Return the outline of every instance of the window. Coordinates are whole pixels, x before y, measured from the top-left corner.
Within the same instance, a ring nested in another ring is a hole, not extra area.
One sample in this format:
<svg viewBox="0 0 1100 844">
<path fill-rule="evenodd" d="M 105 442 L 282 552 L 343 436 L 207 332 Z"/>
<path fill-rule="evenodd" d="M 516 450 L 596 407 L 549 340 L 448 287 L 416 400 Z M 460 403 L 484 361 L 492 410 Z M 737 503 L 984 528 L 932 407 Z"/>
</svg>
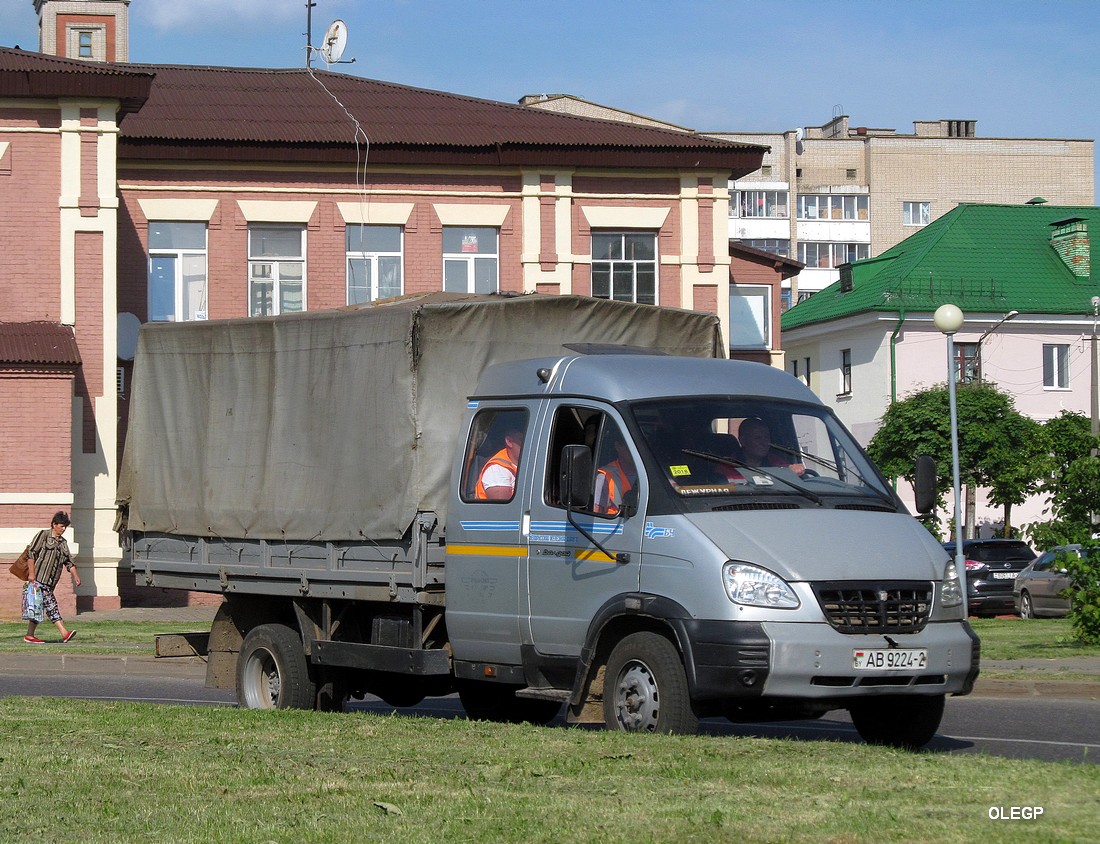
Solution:
<svg viewBox="0 0 1100 844">
<path fill-rule="evenodd" d="M 746 246 L 764 251 L 784 257 L 790 257 L 790 239 L 742 239 L 739 242 Z"/>
<path fill-rule="evenodd" d="M 811 358 L 807 357 L 804 360 L 803 374 L 804 382 L 807 386 L 810 386 L 811 366 Z"/>
<path fill-rule="evenodd" d="M 731 216 L 766 218 L 785 218 L 789 216 L 788 191 L 762 190 L 744 190 L 738 191 L 734 201 L 731 205 Z"/>
<path fill-rule="evenodd" d="M 850 395 L 852 390 L 851 369 L 851 349 L 843 349 L 841 352 L 841 363 L 840 367 L 841 381 L 841 386 L 840 395 Z"/>
<path fill-rule="evenodd" d="M 346 228 L 346 266 L 347 304 L 357 304 L 402 295 L 402 228 L 398 226 L 348 224 Z"/>
<path fill-rule="evenodd" d="M 814 194 L 805 194 L 798 197 L 798 219 L 807 220 L 854 220 L 865 221 L 869 219 L 869 197 L 865 194 L 819 195 Z"/>
<path fill-rule="evenodd" d="M 980 347 L 978 343 L 954 343 L 955 353 L 955 377 L 959 383 L 981 382 Z"/>
<path fill-rule="evenodd" d="M 843 264 L 869 257 L 869 245 L 865 243 L 837 243 L 808 241 L 798 243 L 798 260 L 806 264 L 807 268 L 836 268 Z"/>
<path fill-rule="evenodd" d="M 846 179 L 857 179 L 857 169 L 853 168 L 846 168 Z"/>
<path fill-rule="evenodd" d="M 781 289 L 780 297 L 781 313 L 784 313 L 792 307 L 792 298 L 793 292 L 791 288 L 787 287 Z"/>
<path fill-rule="evenodd" d="M 905 201 L 903 204 L 903 225 L 910 226 L 927 226 L 930 222 L 930 202 Z"/>
<path fill-rule="evenodd" d="M 444 290 L 449 292 L 468 293 L 495 293 L 499 290 L 498 267 L 498 229 L 490 227 L 474 227 L 444 226 L 443 231 L 443 258 Z"/>
<path fill-rule="evenodd" d="M 267 316 L 304 311 L 304 254 L 305 226 L 296 224 L 250 224 L 248 233 L 249 241 L 249 316 Z"/>
<path fill-rule="evenodd" d="M 795 358 L 792 362 L 792 367 L 791 372 L 792 376 L 798 378 L 799 376 L 799 360 Z"/>
<path fill-rule="evenodd" d="M 204 222 L 177 222 L 155 221 L 148 224 L 148 320 L 153 321 L 184 321 L 207 318 L 207 228 Z"/>
<path fill-rule="evenodd" d="M 628 232 L 624 233 L 592 233 L 592 293 L 593 297 L 648 304 L 657 304 L 657 279 L 656 234 L 651 232 Z"/>
<path fill-rule="evenodd" d="M 561 406 L 555 412 L 547 459 L 548 468 L 545 480 L 545 501 L 552 506 L 564 506 L 561 497 L 561 455 L 566 445 L 584 445 L 592 452 L 594 473 L 592 480 L 593 498 L 582 508 L 587 512 L 606 517 L 617 516 L 624 510 L 623 504 L 637 504 L 638 474 L 630 446 L 619 425 L 609 416 L 591 407 L 577 405 Z"/>
<path fill-rule="evenodd" d="M 1043 344 L 1043 384 L 1046 389 L 1069 389 L 1069 344 Z"/>
<path fill-rule="evenodd" d="M 731 284 L 730 295 L 730 345 L 732 349 L 770 349 L 770 288 L 766 286 L 748 286 Z"/>
<path fill-rule="evenodd" d="M 78 56 L 81 58 L 93 58 L 93 33 L 89 31 L 80 31 L 78 34 Z"/>
<path fill-rule="evenodd" d="M 521 409 L 493 409 L 480 412 L 474 419 L 466 449 L 461 490 L 463 501 L 507 502 L 513 498 L 515 485 L 521 463 L 528 418 L 528 411 Z"/>
</svg>

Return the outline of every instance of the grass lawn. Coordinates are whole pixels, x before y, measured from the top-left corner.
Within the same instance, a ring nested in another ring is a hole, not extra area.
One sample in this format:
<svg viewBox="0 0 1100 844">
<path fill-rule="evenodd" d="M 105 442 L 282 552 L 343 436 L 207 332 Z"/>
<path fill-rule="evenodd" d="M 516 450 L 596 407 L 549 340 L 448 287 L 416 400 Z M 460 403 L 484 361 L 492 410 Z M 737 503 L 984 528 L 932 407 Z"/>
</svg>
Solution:
<svg viewBox="0 0 1100 844">
<path fill-rule="evenodd" d="M 1012 617 L 995 618 L 971 618 L 971 625 L 982 641 L 982 659 L 1006 660 L 1046 658 L 1063 659 L 1078 657 L 1100 657 L 1100 646 L 1081 644 L 1073 640 L 1073 630 L 1069 618 L 1035 619 L 1024 619 Z"/>
<path fill-rule="evenodd" d="M 8 840 L 106 842 L 432 842 L 740 842 L 1037 841 L 1100 841 L 1100 766 L 896 751 L 867 745 L 698 736 L 656 736 L 351 713 L 341 714 L 8 698 L 0 700 L 0 753 L 5 774 L 0 791 L 0 827 Z M 991 820 L 990 809 L 1042 806 L 1043 816 L 1032 820 Z"/>
<path fill-rule="evenodd" d="M 68 629 L 77 631 L 76 637 L 63 647 L 66 653 L 125 654 L 154 656 L 155 652 L 155 635 L 161 633 L 178 633 L 209 629 L 209 623 L 194 622 L 174 623 L 120 621 L 81 622 L 79 615 L 64 622 Z M 26 632 L 26 621 L 14 621 L 0 625 L 0 652 L 27 652 L 29 647 L 22 640 Z M 51 643 L 58 643 L 60 638 L 56 628 L 52 622 L 46 621 L 37 626 L 36 635 Z M 41 649 L 49 646 L 34 646 Z"/>
</svg>

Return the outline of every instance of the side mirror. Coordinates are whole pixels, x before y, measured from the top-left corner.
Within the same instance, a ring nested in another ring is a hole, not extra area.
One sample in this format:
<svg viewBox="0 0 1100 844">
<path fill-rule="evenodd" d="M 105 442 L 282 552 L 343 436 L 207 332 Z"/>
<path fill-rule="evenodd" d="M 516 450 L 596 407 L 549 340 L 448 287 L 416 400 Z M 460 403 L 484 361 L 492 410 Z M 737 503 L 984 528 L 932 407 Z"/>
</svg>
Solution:
<svg viewBox="0 0 1100 844">
<path fill-rule="evenodd" d="M 935 460 L 930 455 L 920 455 L 916 457 L 915 468 L 915 504 L 919 513 L 927 514 L 933 511 L 936 504 L 937 468 Z"/>
<path fill-rule="evenodd" d="M 585 445 L 567 445 L 562 450 L 560 482 L 561 501 L 569 509 L 582 509 L 588 507 L 593 495 L 594 471 L 591 451 Z"/>
</svg>

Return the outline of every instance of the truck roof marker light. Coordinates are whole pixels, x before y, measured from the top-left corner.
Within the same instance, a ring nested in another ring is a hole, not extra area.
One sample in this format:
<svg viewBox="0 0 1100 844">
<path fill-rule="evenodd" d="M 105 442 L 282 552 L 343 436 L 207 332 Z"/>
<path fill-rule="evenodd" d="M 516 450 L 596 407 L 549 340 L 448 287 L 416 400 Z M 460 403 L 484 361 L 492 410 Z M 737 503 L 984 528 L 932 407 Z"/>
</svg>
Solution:
<svg viewBox="0 0 1100 844">
<path fill-rule="evenodd" d="M 492 677 L 496 677 L 496 672 L 495 667 L 490 665 L 486 665 L 484 669 L 484 676 L 492 678 Z"/>
<path fill-rule="evenodd" d="M 542 384 L 548 383 L 552 375 L 552 371 L 550 368 L 542 367 L 537 370 L 536 374 Z"/>
</svg>

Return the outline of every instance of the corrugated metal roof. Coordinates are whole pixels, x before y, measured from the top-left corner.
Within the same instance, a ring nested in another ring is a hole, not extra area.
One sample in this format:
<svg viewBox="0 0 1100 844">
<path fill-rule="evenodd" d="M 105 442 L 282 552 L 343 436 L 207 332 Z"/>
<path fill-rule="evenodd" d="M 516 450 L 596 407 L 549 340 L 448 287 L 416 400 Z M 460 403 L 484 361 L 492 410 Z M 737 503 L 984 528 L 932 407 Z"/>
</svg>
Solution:
<svg viewBox="0 0 1100 844">
<path fill-rule="evenodd" d="M 15 98 L 101 97 L 121 100 L 123 113 L 133 112 L 142 105 L 149 93 L 154 76 L 148 71 L 115 64 L 79 61 L 9 48 L 0 48 L 0 97 Z"/>
<path fill-rule="evenodd" d="M 1100 283 L 1074 276 L 1050 243 L 1053 222 L 1071 216 L 1086 219 L 1090 238 L 1100 238 L 1100 208 L 1041 205 L 962 204 L 879 256 L 851 264 L 853 286 L 850 292 L 842 292 L 839 280 L 786 312 L 781 319 L 783 331 L 867 312 L 930 312 L 949 301 L 967 312 L 982 313 L 1016 311 L 1039 314 L 1091 314 L 1091 297 L 1100 293 Z"/>
<path fill-rule="evenodd" d="M 579 165 L 696 167 L 739 171 L 757 166 L 765 148 L 666 129 L 543 111 L 516 105 L 317 70 L 138 65 L 119 66 L 155 74 L 152 92 L 145 106 L 122 126 L 120 155 L 128 159 L 179 157 L 198 159 L 241 157 L 295 159 L 294 149 L 312 160 L 343 160 L 355 152 L 356 120 L 369 141 L 371 162 L 380 163 L 415 160 L 444 163 L 557 163 Z M 260 152 L 262 147 L 278 147 L 278 154 Z"/>
<path fill-rule="evenodd" d="M 0 322 L 0 364 L 80 366 L 81 359 L 72 328 L 61 324 L 45 321 L 25 322 Z"/>
</svg>

